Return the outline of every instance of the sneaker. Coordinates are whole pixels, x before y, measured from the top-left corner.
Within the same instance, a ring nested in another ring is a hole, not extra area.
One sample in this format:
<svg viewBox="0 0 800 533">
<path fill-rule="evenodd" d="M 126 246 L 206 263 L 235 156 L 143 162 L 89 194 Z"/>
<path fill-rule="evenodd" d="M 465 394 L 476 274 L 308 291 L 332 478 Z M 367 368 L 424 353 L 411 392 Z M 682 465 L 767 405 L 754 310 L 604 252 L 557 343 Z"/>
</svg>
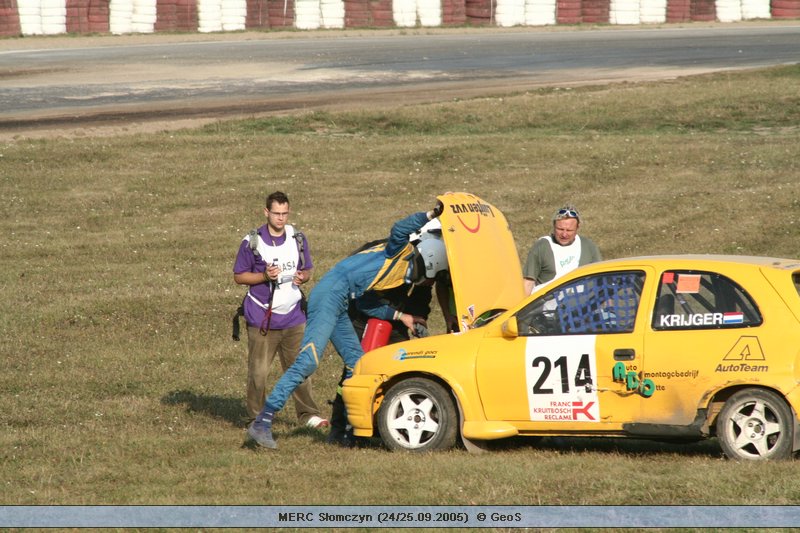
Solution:
<svg viewBox="0 0 800 533">
<path fill-rule="evenodd" d="M 277 444 L 272 435 L 271 424 L 268 424 L 262 421 L 255 421 L 249 425 L 247 431 L 248 436 L 258 444 L 263 447 L 271 449 L 277 449 Z"/>
<path fill-rule="evenodd" d="M 317 429 L 326 428 L 330 426 L 329 420 L 317 416 L 313 416 L 306 422 L 306 426 L 312 428 Z"/>
</svg>

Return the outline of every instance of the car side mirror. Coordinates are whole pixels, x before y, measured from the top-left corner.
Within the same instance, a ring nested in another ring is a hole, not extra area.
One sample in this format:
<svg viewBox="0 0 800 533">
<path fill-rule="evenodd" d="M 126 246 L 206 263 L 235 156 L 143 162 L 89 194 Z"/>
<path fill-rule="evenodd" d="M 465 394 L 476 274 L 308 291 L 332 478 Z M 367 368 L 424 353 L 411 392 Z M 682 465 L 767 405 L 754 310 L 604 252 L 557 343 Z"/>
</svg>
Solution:
<svg viewBox="0 0 800 533">
<path fill-rule="evenodd" d="M 509 338 L 515 338 L 519 336 L 517 317 L 513 316 L 508 319 L 504 321 L 501 327 L 503 336 Z"/>
</svg>

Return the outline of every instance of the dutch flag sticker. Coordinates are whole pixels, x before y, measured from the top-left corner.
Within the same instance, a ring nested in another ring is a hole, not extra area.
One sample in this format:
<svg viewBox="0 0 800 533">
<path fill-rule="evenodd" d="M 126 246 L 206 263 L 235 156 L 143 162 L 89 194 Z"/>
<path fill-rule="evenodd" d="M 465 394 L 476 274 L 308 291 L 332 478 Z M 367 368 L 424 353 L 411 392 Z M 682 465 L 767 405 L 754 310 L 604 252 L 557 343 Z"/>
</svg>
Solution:
<svg viewBox="0 0 800 533">
<path fill-rule="evenodd" d="M 728 312 L 723 314 L 723 324 L 739 324 L 743 323 L 743 313 L 739 312 Z"/>
</svg>

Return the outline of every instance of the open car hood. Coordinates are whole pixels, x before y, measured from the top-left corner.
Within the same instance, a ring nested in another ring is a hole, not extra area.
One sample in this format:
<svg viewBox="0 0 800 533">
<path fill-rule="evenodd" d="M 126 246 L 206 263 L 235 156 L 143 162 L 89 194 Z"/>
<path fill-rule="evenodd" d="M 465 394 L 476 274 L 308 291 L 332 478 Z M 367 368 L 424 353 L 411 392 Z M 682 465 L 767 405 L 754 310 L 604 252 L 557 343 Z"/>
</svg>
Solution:
<svg viewBox="0 0 800 533">
<path fill-rule="evenodd" d="M 436 197 L 444 204 L 444 210 L 440 218 L 455 298 L 455 311 L 463 330 L 480 325 L 492 317 L 518 303 L 524 296 L 522 273 L 514 239 L 505 217 L 499 209 L 470 193 L 449 193 Z"/>
</svg>

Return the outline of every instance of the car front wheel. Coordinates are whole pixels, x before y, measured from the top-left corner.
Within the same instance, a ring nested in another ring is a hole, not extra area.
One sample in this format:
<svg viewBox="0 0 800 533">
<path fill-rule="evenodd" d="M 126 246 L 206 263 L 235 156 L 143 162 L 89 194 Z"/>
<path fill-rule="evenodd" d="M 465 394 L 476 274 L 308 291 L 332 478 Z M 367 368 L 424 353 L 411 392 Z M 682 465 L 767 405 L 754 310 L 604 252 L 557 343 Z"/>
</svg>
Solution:
<svg viewBox="0 0 800 533">
<path fill-rule="evenodd" d="M 454 446 L 458 430 L 458 417 L 453 400 L 446 390 L 438 383 L 424 378 L 411 378 L 398 383 L 388 391 L 378 411 L 378 427 L 384 444 L 391 450 L 403 450 L 419 452 L 448 449 Z"/>
<path fill-rule="evenodd" d="M 764 460 L 787 459 L 791 457 L 794 424 L 792 411 L 783 399 L 770 391 L 755 389 L 745 389 L 734 394 L 725 403 L 717 419 L 716 432 L 723 451 L 728 458 L 739 460 Z"/>
</svg>

